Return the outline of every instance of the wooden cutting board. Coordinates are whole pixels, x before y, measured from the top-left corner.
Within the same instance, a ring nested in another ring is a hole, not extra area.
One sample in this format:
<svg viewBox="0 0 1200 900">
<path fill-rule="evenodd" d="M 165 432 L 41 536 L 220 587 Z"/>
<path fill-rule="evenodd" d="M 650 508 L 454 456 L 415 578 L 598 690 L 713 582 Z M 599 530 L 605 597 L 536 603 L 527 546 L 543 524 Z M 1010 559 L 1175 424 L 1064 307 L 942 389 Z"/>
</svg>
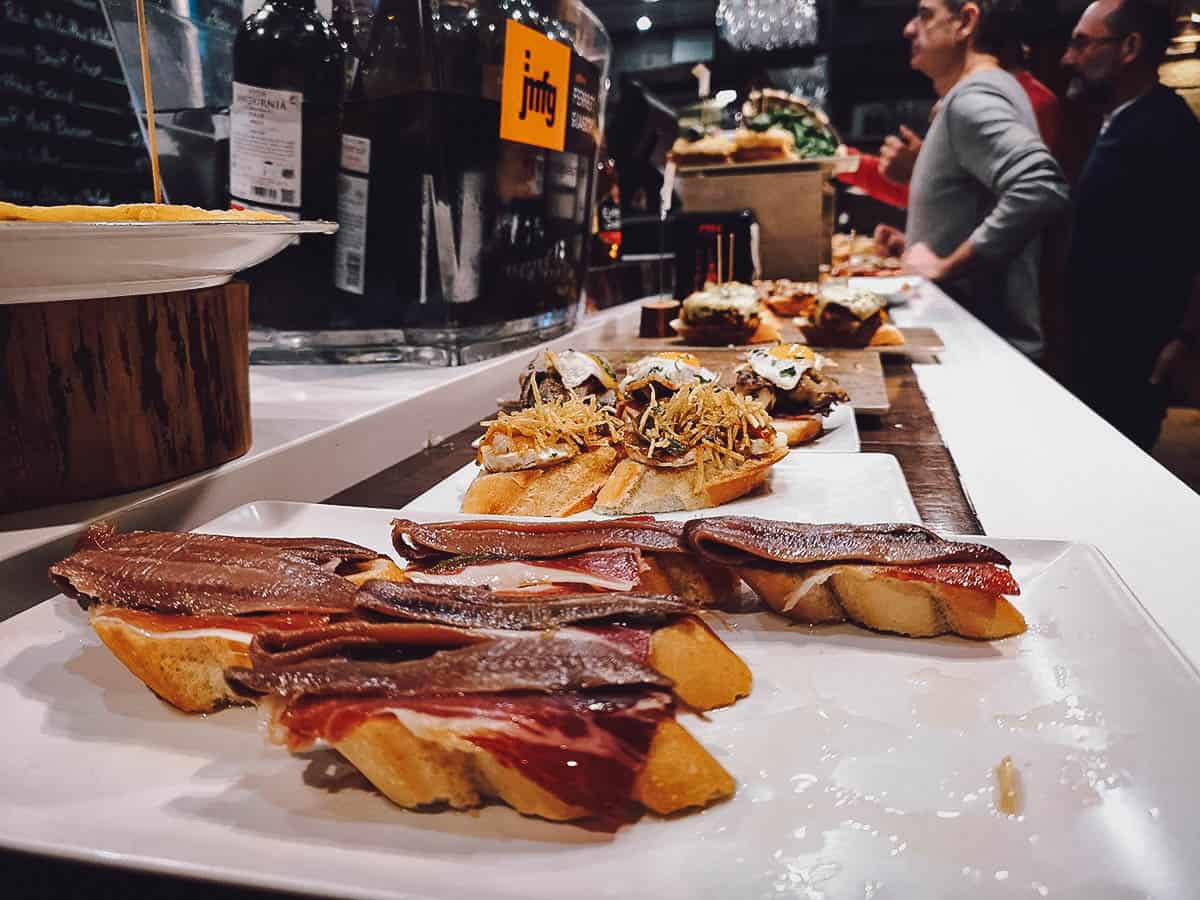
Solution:
<svg viewBox="0 0 1200 900">
<path fill-rule="evenodd" d="M 851 404 L 857 412 L 870 415 L 883 415 L 891 408 L 878 351 L 837 349 L 821 350 L 822 355 L 837 363 L 831 374 L 851 397 Z M 594 348 L 586 351 L 602 355 L 612 363 L 619 377 L 624 377 L 628 365 L 656 350 L 683 349 L 680 345 L 659 339 L 635 341 L 646 346 Z M 718 348 L 690 348 L 686 350 L 697 356 L 705 367 L 719 373 L 723 384 L 733 384 L 733 371 L 745 358 L 745 350 Z"/>
</svg>

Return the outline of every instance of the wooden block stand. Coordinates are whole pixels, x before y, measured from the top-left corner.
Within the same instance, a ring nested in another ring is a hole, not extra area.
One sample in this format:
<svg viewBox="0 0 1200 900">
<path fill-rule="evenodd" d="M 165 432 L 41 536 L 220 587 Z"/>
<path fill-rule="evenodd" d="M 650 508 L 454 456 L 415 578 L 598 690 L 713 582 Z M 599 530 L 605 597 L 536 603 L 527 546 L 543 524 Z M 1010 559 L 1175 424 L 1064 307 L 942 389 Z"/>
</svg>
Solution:
<svg viewBox="0 0 1200 900">
<path fill-rule="evenodd" d="M 121 493 L 185 476 L 243 455 L 251 445 L 248 354 L 248 287 L 240 282 L 202 290 L 95 300 L 0 305 L 0 513 Z"/>
</svg>

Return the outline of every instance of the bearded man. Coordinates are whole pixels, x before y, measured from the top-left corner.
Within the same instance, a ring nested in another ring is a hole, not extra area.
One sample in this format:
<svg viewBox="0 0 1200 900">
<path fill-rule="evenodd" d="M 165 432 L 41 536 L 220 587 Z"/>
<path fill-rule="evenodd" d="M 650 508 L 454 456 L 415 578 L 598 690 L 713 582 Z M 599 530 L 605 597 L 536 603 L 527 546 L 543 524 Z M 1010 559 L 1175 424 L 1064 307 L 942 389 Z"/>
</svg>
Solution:
<svg viewBox="0 0 1200 900">
<path fill-rule="evenodd" d="M 1105 114 L 1103 126 L 1077 185 L 1067 280 L 1073 351 L 1071 386 L 1076 395 L 1147 452 L 1155 445 L 1166 412 L 1169 376 L 1196 345 L 1200 330 L 1200 245 L 1193 220 L 1200 205 L 1200 125 L 1182 98 L 1159 82 L 1158 69 L 1169 41 L 1171 23 L 1167 11 L 1146 0 L 1099 0 L 1083 11 L 1062 62 L 1073 74 L 1067 97 L 1092 103 Z"/>
</svg>

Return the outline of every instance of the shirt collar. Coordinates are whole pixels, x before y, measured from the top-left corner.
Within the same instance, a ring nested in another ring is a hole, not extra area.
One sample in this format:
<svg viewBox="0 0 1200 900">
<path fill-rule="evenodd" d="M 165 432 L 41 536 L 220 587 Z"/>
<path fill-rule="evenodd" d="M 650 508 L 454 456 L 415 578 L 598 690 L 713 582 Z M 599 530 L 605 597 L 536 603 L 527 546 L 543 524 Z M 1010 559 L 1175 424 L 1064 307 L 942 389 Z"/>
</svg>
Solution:
<svg viewBox="0 0 1200 900">
<path fill-rule="evenodd" d="M 1101 135 L 1107 132 L 1113 122 L 1120 114 L 1139 100 L 1148 95 L 1148 92 L 1132 98 L 1119 105 L 1106 115 L 1103 119 L 1100 130 Z"/>
</svg>

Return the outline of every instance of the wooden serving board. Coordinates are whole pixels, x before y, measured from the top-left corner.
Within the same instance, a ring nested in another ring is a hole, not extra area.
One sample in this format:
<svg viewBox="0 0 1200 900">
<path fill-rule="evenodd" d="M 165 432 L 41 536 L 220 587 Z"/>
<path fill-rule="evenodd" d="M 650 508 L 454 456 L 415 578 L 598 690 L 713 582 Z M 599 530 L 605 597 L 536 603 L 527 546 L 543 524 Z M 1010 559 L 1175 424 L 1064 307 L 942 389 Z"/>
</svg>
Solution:
<svg viewBox="0 0 1200 900">
<path fill-rule="evenodd" d="M 913 357 L 930 356 L 944 351 L 945 345 L 935 329 L 924 327 L 901 327 L 899 329 L 905 340 L 905 344 L 892 346 L 871 346 L 863 349 L 875 353 Z M 781 331 L 782 340 L 805 342 L 801 331 L 791 320 L 783 319 Z M 829 355 L 830 349 L 814 345 L 814 349 L 819 349 L 824 355 Z"/>
<path fill-rule="evenodd" d="M 829 349 L 820 352 L 836 364 L 831 374 L 851 397 L 851 404 L 857 412 L 870 415 L 883 415 L 891 408 L 879 353 L 874 351 L 838 349 Z M 656 350 L 679 349 L 679 346 L 662 340 L 639 340 L 635 343 L 649 346 L 594 348 L 588 351 L 602 355 L 612 363 L 619 377 L 623 377 L 630 364 Z M 687 348 L 687 351 L 696 355 L 704 366 L 720 374 L 723 384 L 733 384 L 733 371 L 745 358 L 745 350 L 720 348 Z"/>
</svg>

